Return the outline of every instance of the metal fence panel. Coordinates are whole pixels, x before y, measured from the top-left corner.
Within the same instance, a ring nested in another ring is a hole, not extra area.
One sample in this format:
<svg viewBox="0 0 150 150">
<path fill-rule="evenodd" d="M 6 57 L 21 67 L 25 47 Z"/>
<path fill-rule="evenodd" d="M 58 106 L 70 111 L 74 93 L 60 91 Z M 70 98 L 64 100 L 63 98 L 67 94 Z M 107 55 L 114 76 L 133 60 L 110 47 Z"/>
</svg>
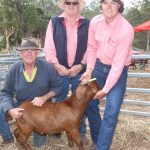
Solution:
<svg viewBox="0 0 150 150">
<path fill-rule="evenodd" d="M 10 55 L 0 55 L 0 89 L 1 89 L 4 83 L 9 66 L 17 61 L 21 60 L 20 59 L 19 57 L 12 57 L 12 55 L 9 56 Z M 124 103 L 124 104 L 139 105 L 146 106 L 150 106 L 150 102 L 149 101 L 137 100 L 126 100 L 125 98 Z M 121 110 L 121 113 L 124 114 L 134 115 L 141 116 L 150 117 L 150 112 L 143 112 L 135 111 L 125 110 Z M 141 93 L 145 93 L 150 94 L 150 89 L 142 88 L 127 88 L 126 91 L 128 92 Z M 130 73 L 129 72 L 128 77 L 133 78 L 150 78 L 150 73 Z M 139 59 L 146 60 L 150 60 L 150 55 L 142 54 L 138 55 L 134 55 L 133 54 L 132 59 L 139 60 Z M 41 58 L 43 59 L 44 57 L 43 53 L 40 57 Z M 101 111 L 104 111 L 104 108 L 102 108 Z M 11 57 L 12 58 L 7 58 L 8 56 Z"/>
</svg>

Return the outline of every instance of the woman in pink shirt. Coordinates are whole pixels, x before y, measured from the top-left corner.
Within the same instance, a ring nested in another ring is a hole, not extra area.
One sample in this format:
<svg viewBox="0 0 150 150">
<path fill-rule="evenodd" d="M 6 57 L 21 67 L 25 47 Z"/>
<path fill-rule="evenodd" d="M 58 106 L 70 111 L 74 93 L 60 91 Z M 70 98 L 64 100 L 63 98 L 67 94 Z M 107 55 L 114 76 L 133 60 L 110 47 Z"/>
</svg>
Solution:
<svg viewBox="0 0 150 150">
<path fill-rule="evenodd" d="M 99 111 L 91 111 L 90 109 L 95 106 L 89 106 L 87 109 L 87 115 L 89 119 L 96 117 L 98 121 L 94 123 L 99 123 L 99 133 L 94 132 L 96 138 L 98 134 L 98 139 L 95 139 L 96 150 L 109 150 L 111 145 L 113 136 L 116 126 L 120 109 L 124 97 L 125 89 L 126 91 L 126 86 L 128 67 L 131 62 L 131 57 L 132 53 L 131 49 L 132 43 L 134 36 L 134 32 L 132 27 L 129 23 L 121 14 L 123 12 L 124 8 L 123 2 L 120 0 L 101 0 L 102 14 L 95 17 L 91 20 L 89 28 L 88 44 L 87 51 L 87 67 L 86 72 L 82 75 L 81 79 L 82 81 L 87 80 L 91 78 L 91 76 L 97 78 L 97 83 L 102 89 L 95 95 L 94 99 L 103 99 L 106 95 L 106 104 L 104 113 L 102 121 L 99 115 Z"/>
<path fill-rule="evenodd" d="M 87 47 L 88 30 L 89 24 L 89 20 L 84 18 L 80 15 L 80 11 L 85 5 L 85 1 L 83 0 L 59 0 L 58 3 L 59 9 L 60 7 L 63 11 L 64 12 L 60 15 L 52 18 L 49 23 L 47 29 L 45 41 L 44 52 L 45 50 L 45 57 L 48 62 L 53 64 L 58 73 L 61 77 L 63 81 L 64 85 L 63 91 L 56 101 L 60 101 L 65 99 L 67 96 L 69 88 L 69 84 L 71 84 L 71 88 L 72 92 L 76 90 L 77 87 L 80 82 L 80 78 L 82 74 L 85 70 L 86 58 L 85 54 Z M 85 143 L 87 142 L 85 134 L 86 131 L 84 123 L 80 131 L 80 135 L 81 134 L 83 138 Z"/>
</svg>

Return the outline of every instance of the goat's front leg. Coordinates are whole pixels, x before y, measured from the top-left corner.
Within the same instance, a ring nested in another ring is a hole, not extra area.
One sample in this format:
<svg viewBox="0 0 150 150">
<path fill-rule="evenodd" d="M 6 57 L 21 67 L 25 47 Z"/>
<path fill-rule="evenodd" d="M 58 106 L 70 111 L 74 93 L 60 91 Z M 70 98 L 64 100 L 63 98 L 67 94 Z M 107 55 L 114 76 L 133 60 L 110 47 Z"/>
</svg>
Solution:
<svg viewBox="0 0 150 150">
<path fill-rule="evenodd" d="M 79 150 L 84 150 L 83 144 L 81 139 L 80 134 L 78 129 L 75 129 L 70 132 L 70 133 L 73 140 L 79 148 Z"/>
<path fill-rule="evenodd" d="M 21 131 L 20 132 L 19 128 L 16 128 L 13 132 L 16 139 L 25 150 L 33 150 L 31 148 L 27 143 L 28 136 L 23 135 Z"/>
<path fill-rule="evenodd" d="M 66 132 L 68 141 L 69 148 L 70 146 L 71 148 L 75 146 L 74 145 L 72 137 L 70 133 L 68 132 Z"/>
</svg>

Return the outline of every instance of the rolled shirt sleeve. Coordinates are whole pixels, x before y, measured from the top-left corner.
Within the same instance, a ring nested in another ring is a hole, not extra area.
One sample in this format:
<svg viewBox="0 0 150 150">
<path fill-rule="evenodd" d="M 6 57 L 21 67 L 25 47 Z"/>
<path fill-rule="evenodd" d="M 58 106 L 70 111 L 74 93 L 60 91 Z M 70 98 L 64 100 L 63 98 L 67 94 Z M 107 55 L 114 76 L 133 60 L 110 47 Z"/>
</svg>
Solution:
<svg viewBox="0 0 150 150">
<path fill-rule="evenodd" d="M 112 87 L 116 84 L 122 72 L 125 65 L 130 65 L 125 63 L 131 61 L 126 59 L 131 59 L 132 53 L 131 48 L 134 36 L 134 32 L 132 28 L 131 28 L 126 32 L 127 33 L 123 35 L 118 42 L 116 48 L 116 52 L 114 57 L 112 63 L 111 69 L 107 78 L 105 85 L 102 90 L 103 92 L 108 93 Z"/>
</svg>

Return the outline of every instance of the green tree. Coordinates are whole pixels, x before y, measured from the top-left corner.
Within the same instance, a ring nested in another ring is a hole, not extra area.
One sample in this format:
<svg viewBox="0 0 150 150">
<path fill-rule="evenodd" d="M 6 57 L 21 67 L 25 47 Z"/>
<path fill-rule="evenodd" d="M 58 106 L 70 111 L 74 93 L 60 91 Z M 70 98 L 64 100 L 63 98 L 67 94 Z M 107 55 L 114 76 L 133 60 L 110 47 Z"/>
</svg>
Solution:
<svg viewBox="0 0 150 150">
<path fill-rule="evenodd" d="M 96 1 L 93 1 L 89 4 L 91 5 L 86 6 L 83 10 L 81 14 L 85 17 L 89 19 L 90 19 L 99 14 L 100 14 L 100 4 L 99 0 L 94 0 Z"/>
<path fill-rule="evenodd" d="M 56 0 L 31 0 L 25 0 L 21 1 L 17 0 L 19 4 L 18 5 L 18 11 L 20 18 L 21 22 L 20 27 L 21 31 L 17 32 L 22 34 L 19 37 L 34 36 L 38 38 L 39 43 L 41 43 L 43 47 L 45 36 L 46 28 L 51 16 L 59 12 L 60 12 L 60 10 L 57 6 L 56 4 Z"/>
<path fill-rule="evenodd" d="M 144 0 L 140 1 L 137 1 L 137 3 L 133 3 L 131 8 L 130 8 L 127 10 L 125 15 L 126 17 L 133 26 L 136 26 L 141 24 L 149 20 L 150 20 L 149 9 L 150 11 L 150 1 L 148 0 Z M 142 32 L 135 32 L 134 45 L 136 47 L 147 50 L 149 46 L 149 44 L 148 40 L 149 42 L 148 32 L 146 31 Z"/>
<path fill-rule="evenodd" d="M 44 39 L 42 41 L 44 40 L 45 32 L 49 19 L 49 17 L 45 16 L 43 10 L 39 8 L 37 8 L 33 5 L 26 5 L 25 9 L 24 10 L 24 34 L 25 38 L 27 36 L 32 36 L 30 35 L 37 37 L 40 42 L 40 39 Z M 42 45 L 43 47 L 43 42 Z"/>
<path fill-rule="evenodd" d="M 1 0 L 0 3 L 0 9 L 1 7 L 0 12 L 0 33 L 5 37 L 6 43 L 6 49 L 9 50 L 10 50 L 10 38 L 14 33 L 17 27 L 17 25 L 18 21 L 16 15 L 17 17 L 17 14 L 14 3 L 12 0 Z"/>
<path fill-rule="evenodd" d="M 44 38 L 45 34 L 46 27 L 50 18 L 46 15 L 45 14 L 41 8 L 39 7 L 37 3 L 34 3 L 34 0 L 30 1 L 31 0 L 1 0 L 0 3 L 0 8 L 1 6 L 0 13 L 0 34 L 5 37 L 6 43 L 6 49 L 10 50 L 10 45 L 20 43 L 22 37 L 23 37 L 34 35 L 36 38 L 37 36 L 40 42 L 41 40 L 39 39 L 42 38 L 44 42 Z"/>
</svg>

